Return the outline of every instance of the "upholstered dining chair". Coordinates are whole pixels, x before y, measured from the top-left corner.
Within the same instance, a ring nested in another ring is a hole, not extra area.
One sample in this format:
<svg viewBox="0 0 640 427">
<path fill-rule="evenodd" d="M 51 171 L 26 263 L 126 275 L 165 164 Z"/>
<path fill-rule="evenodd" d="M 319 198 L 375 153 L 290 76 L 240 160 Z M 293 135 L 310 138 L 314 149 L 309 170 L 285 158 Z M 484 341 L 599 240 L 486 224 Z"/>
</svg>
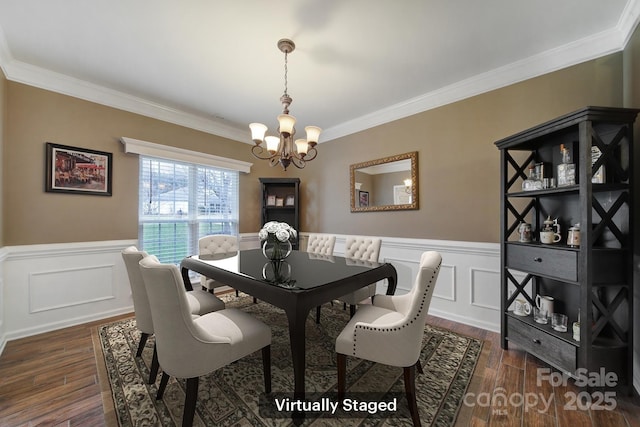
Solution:
<svg viewBox="0 0 640 427">
<path fill-rule="evenodd" d="M 381 243 L 381 239 L 377 238 L 357 236 L 348 236 L 346 240 L 344 257 L 347 258 L 347 265 L 350 261 L 354 261 L 354 266 L 358 262 L 378 262 Z M 358 303 L 367 298 L 372 297 L 376 294 L 376 284 L 374 283 L 351 293 L 343 296 L 337 300 L 349 305 L 351 317 L 355 313 L 356 307 Z M 316 323 L 320 323 L 321 306 L 316 307 Z"/>
<path fill-rule="evenodd" d="M 154 334 L 154 330 L 148 298 L 140 270 L 139 262 L 144 258 L 149 256 L 147 252 L 138 250 L 135 246 L 131 246 L 124 249 L 121 253 L 125 264 L 130 284 L 134 306 L 134 311 L 137 327 L 140 331 L 141 335 L 136 354 L 137 358 L 141 356 L 148 337 Z M 200 315 L 219 310 L 224 309 L 225 305 L 220 299 L 211 294 L 204 291 L 185 291 L 190 313 L 194 315 Z M 149 380 L 150 384 L 155 382 L 158 370 L 158 364 L 155 346 L 152 361 Z"/>
<path fill-rule="evenodd" d="M 378 262 L 381 245 L 381 238 L 357 236 L 348 236 L 346 239 L 344 257 L 350 260 L 369 262 Z M 376 284 L 374 283 L 339 298 L 339 301 L 349 305 L 350 309 L 350 315 L 353 316 L 355 312 L 357 304 L 367 298 L 372 298 L 376 293 Z"/>
<path fill-rule="evenodd" d="M 308 253 L 320 255 L 332 256 L 333 254 L 336 239 L 335 235 L 319 234 L 309 234 L 307 242 L 307 246 L 306 250 Z M 321 306 L 317 306 L 316 311 L 316 323 L 320 323 Z"/>
<path fill-rule="evenodd" d="M 234 235 L 218 234 L 216 235 L 209 235 L 201 237 L 198 241 L 198 255 L 220 255 L 233 254 L 239 250 L 238 238 Z M 226 284 L 219 282 L 201 275 L 201 285 L 203 289 L 213 292 L 216 287 L 226 286 Z M 236 289 L 236 296 L 238 295 L 238 291 Z"/>
<path fill-rule="evenodd" d="M 161 400 L 170 376 L 178 378 L 186 378 L 186 393 L 182 426 L 192 426 L 197 400 L 199 378 L 259 350 L 262 352 L 264 383 L 266 392 L 271 393 L 271 365 L 270 356 L 271 330 L 265 323 L 238 309 L 229 308 L 206 314 L 196 318 L 192 317 L 179 269 L 174 265 L 162 264 L 152 255 L 140 260 L 140 268 L 149 300 L 154 328 L 159 362 L 163 372 L 156 398 Z"/>
<path fill-rule="evenodd" d="M 319 234 L 309 234 L 307 241 L 307 245 L 306 252 L 322 255 L 333 255 L 334 248 L 336 239 L 335 235 Z"/>
<path fill-rule="evenodd" d="M 347 355 L 379 363 L 403 368 L 405 391 L 414 426 L 420 426 L 415 390 L 415 369 L 422 370 L 419 359 L 424 331 L 425 320 L 436 283 L 442 259 L 438 252 L 429 251 L 422 254 L 418 273 L 413 287 L 407 294 L 395 296 L 377 295 L 372 304 L 361 306 L 336 339 L 338 386 L 338 397 L 342 398 L 345 392 L 346 362 Z"/>
</svg>

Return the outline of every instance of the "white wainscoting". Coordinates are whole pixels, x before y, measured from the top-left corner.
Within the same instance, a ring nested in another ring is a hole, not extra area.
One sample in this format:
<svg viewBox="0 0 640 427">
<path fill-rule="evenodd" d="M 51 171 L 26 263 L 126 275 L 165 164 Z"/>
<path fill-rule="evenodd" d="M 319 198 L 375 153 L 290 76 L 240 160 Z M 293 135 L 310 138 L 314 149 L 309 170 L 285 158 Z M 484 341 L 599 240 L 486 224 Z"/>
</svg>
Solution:
<svg viewBox="0 0 640 427">
<path fill-rule="evenodd" d="M 4 290 L 2 304 L 2 342 L 109 317 L 133 311 L 133 304 L 127 275 L 120 253 L 125 247 L 136 244 L 137 240 L 127 241 L 117 241 L 18 246 L 2 248 L 6 253 L 2 266 Z"/>
<path fill-rule="evenodd" d="M 133 311 L 133 304 L 126 271 L 120 253 L 123 248 L 137 244 L 136 240 L 19 246 L 0 248 L 0 354 L 7 341 L 73 325 L 101 319 Z M 383 237 L 380 260 L 392 263 L 398 272 L 397 293 L 407 292 L 413 284 L 422 251 L 435 250 L 442 254 L 443 263 L 429 312 L 432 315 L 497 332 L 500 324 L 499 313 L 500 299 L 499 244 Z M 240 249 L 258 248 L 260 244 L 256 233 L 247 233 L 240 236 Z M 336 235 L 335 255 L 343 255 L 346 235 Z M 640 367 L 636 356 L 634 380 L 636 389 L 640 388 Z M 307 233 L 301 233 L 301 248 L 306 248 Z M 386 292 L 386 284 L 382 282 L 378 284 L 378 293 Z M 636 308 L 640 306 L 637 291 Z M 640 346 L 636 340 L 636 355 Z"/>
<path fill-rule="evenodd" d="M 429 310 L 429 314 L 489 330 L 499 332 L 500 328 L 499 308 L 500 302 L 499 245 L 490 243 L 467 242 L 383 237 L 380 255 L 380 260 L 394 265 L 398 274 L 398 281 L 396 293 L 405 293 L 411 288 L 418 271 L 420 258 L 423 252 L 431 250 L 439 251 L 443 259 L 441 269 Z M 335 255 L 344 255 L 346 235 L 336 235 Z M 386 283 L 380 281 L 377 293 L 386 293 Z M 301 247 L 306 247 L 307 234 L 302 232 Z"/>
<path fill-rule="evenodd" d="M 5 318 L 4 299 L 4 263 L 8 255 L 8 251 L 4 248 L 0 248 L 0 354 L 2 354 L 6 344 L 6 338 L 4 316 Z"/>
</svg>

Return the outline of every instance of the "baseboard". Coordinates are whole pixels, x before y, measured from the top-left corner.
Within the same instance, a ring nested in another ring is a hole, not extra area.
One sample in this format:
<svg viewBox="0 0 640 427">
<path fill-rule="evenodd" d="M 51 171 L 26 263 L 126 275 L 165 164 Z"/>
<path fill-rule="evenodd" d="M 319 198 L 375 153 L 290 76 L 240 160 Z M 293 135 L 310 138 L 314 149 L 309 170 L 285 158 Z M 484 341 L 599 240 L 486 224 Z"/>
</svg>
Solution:
<svg viewBox="0 0 640 427">
<path fill-rule="evenodd" d="M 461 316 L 454 313 L 444 311 L 430 308 L 428 314 L 433 316 L 452 321 L 470 326 L 475 327 L 493 332 L 500 333 L 499 325 L 497 325 L 492 322 L 487 322 L 465 316 Z"/>
<path fill-rule="evenodd" d="M 134 312 L 133 306 L 130 306 L 100 313 L 96 313 L 91 315 L 67 319 L 57 322 L 52 322 L 36 327 L 22 329 L 13 331 L 7 334 L 4 338 L 3 344 L 9 341 L 39 334 L 53 331 L 69 327 L 92 322 Z M 1 349 L 0 354 L 2 354 Z"/>
</svg>

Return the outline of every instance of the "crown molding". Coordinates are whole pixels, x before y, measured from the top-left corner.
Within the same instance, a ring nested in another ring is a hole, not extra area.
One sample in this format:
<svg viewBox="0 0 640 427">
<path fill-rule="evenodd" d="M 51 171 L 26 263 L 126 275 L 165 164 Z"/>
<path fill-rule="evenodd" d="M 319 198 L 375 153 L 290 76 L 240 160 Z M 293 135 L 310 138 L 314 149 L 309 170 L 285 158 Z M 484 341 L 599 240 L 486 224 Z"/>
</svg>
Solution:
<svg viewBox="0 0 640 427">
<path fill-rule="evenodd" d="M 327 129 L 323 133 L 323 141 L 328 141 L 413 115 L 526 80 L 623 50 L 638 23 L 640 15 L 640 0 L 632 0 L 627 5 L 617 26 L 610 30 L 596 34 L 542 53 L 489 71 L 425 94 L 390 106 L 386 108 Z"/>
<path fill-rule="evenodd" d="M 616 26 L 611 29 L 493 70 L 348 121 L 323 131 L 323 142 L 335 139 L 484 93 L 623 50 L 640 20 L 640 0 L 629 0 Z M 0 29 L 0 66 L 9 80 L 67 95 L 138 114 L 245 143 L 251 144 L 247 131 L 228 123 L 179 110 L 124 93 L 18 61 L 13 58 L 1 28 Z"/>
<path fill-rule="evenodd" d="M 248 130 L 237 127 L 221 121 L 200 116 L 173 108 L 122 92 L 111 89 L 19 61 L 15 60 L 11 54 L 4 33 L 0 26 L 0 67 L 8 80 L 66 95 L 107 106 L 153 118 L 230 139 L 251 144 Z"/>
</svg>

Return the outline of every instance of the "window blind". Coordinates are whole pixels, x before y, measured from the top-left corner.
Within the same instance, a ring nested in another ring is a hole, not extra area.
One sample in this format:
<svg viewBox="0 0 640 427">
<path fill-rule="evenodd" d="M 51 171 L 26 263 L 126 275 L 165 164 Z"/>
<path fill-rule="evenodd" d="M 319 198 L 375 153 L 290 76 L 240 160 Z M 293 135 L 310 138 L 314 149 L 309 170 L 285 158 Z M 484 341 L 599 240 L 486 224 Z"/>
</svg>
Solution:
<svg viewBox="0 0 640 427">
<path fill-rule="evenodd" d="M 211 234 L 238 234 L 239 202 L 239 172 L 183 162 L 140 155 L 139 204 L 139 244 L 143 250 L 158 257 L 161 262 L 179 264 L 183 258 L 198 253 L 198 238 Z"/>
</svg>

